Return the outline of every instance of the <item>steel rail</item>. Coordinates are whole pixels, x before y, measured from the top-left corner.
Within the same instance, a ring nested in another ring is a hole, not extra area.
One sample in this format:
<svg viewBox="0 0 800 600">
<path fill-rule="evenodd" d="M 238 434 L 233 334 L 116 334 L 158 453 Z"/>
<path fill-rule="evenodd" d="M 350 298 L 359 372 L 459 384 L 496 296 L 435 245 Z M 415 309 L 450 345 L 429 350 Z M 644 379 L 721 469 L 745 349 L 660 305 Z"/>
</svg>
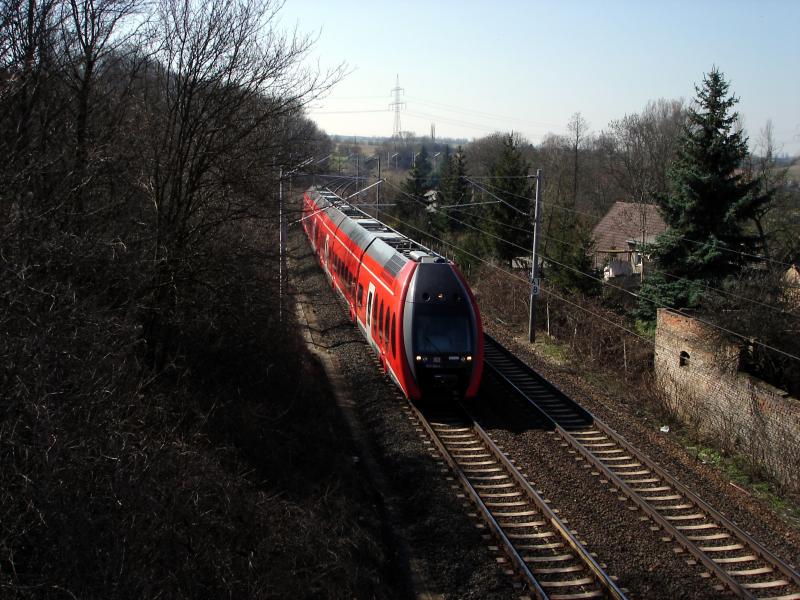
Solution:
<svg viewBox="0 0 800 600">
<path fill-rule="evenodd" d="M 593 426 L 697 507 L 706 513 L 706 518 L 725 528 L 760 558 L 783 575 L 800 591 L 800 575 L 784 562 L 761 545 L 678 481 L 664 469 L 645 456 L 614 430 L 598 419 L 557 387 L 540 375 L 486 333 L 487 346 L 490 345 L 559 400 L 587 421 L 587 426 Z M 484 363 L 503 381 L 536 408 L 551 424 L 560 436 L 587 460 L 606 475 L 624 494 L 638 505 L 641 509 L 714 574 L 730 589 L 738 595 L 747 598 L 759 598 L 748 589 L 684 534 L 616 473 L 552 416 L 496 366 L 491 364 L 491 358 L 487 355 Z M 800 598 L 800 593 L 793 593 L 780 597 L 787 599 Z"/>
<path fill-rule="evenodd" d="M 491 529 L 500 540 L 513 563 L 529 584 L 536 597 L 542 600 L 547 600 L 548 596 L 521 556 L 503 530 L 472 484 L 455 459 L 451 454 L 422 413 L 413 403 L 409 402 L 412 410 L 420 423 L 423 427 L 470 497 Z"/>
<path fill-rule="evenodd" d="M 473 417 L 465 407 L 465 412 L 472 418 L 475 430 L 482 441 L 512 476 L 528 497 L 539 509 L 561 536 L 580 557 L 585 564 L 590 569 L 601 584 L 608 592 L 611 598 L 622 600 L 626 597 L 616 584 L 589 552 L 578 540 L 566 524 L 550 507 L 544 500 L 532 487 L 528 481 Z"/>
<path fill-rule="evenodd" d="M 486 433 L 470 416 L 467 410 L 461 407 L 467 417 L 467 423 L 479 443 L 483 444 L 497 462 L 514 481 L 531 503 L 538 509 L 542 516 L 569 547 L 575 552 L 577 559 L 593 576 L 605 596 L 617 600 L 625 600 L 625 595 L 563 522 L 531 486 L 524 477 Z M 489 527 L 501 541 L 507 554 L 529 585 L 536 597 L 545 600 L 552 597 L 582 597 L 579 595 L 548 594 L 504 530 L 471 481 L 427 417 L 417 406 L 409 402 L 413 412 L 478 509 Z"/>
</svg>

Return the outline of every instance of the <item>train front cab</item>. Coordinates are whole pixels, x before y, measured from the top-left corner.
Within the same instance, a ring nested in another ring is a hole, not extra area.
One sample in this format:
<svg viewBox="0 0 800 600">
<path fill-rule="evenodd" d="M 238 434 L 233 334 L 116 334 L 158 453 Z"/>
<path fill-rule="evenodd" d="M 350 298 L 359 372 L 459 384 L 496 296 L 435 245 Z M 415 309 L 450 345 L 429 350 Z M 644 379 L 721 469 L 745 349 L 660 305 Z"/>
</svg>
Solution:
<svg viewBox="0 0 800 600">
<path fill-rule="evenodd" d="M 483 366 L 483 340 L 479 314 L 473 298 L 466 285 L 452 264 L 441 258 L 427 256 L 421 259 L 415 270 L 407 292 L 403 314 L 403 328 L 406 358 L 424 399 L 440 397 L 474 397 L 477 393 Z"/>
</svg>

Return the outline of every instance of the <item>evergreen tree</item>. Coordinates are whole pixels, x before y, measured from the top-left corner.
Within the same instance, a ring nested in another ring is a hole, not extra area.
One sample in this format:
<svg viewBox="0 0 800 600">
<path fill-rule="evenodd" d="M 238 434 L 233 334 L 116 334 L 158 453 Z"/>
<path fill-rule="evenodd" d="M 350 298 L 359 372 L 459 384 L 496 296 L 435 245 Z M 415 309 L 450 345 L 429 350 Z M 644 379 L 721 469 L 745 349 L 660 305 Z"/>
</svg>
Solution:
<svg viewBox="0 0 800 600">
<path fill-rule="evenodd" d="M 460 145 L 455 153 L 450 156 L 447 165 L 446 170 L 443 170 L 441 184 L 441 191 L 447 204 L 455 204 L 464 203 L 468 193 L 468 185 L 465 179 L 466 173 L 466 163 L 464 153 Z"/>
<path fill-rule="evenodd" d="M 401 220 L 411 220 L 417 223 L 422 223 L 421 219 L 424 212 L 424 195 L 430 188 L 431 167 L 426 149 L 423 145 L 402 187 L 404 193 L 397 196 L 399 201 L 394 212 Z"/>
<path fill-rule="evenodd" d="M 405 184 L 405 191 L 417 198 L 422 199 L 423 195 L 430 187 L 430 181 L 432 170 L 427 150 L 423 145 L 415 160 Z"/>
<path fill-rule="evenodd" d="M 546 270 L 543 274 L 548 284 L 587 295 L 594 295 L 600 291 L 601 284 L 593 268 L 593 254 L 594 244 L 592 236 L 592 228 L 587 224 L 575 218 L 575 214 L 560 212 L 559 218 L 555 219 L 550 228 L 551 243 L 546 245 Z"/>
<path fill-rule="evenodd" d="M 530 254 L 525 249 L 531 248 L 532 236 L 532 221 L 531 217 L 532 197 L 532 186 L 528 178 L 529 166 L 522 156 L 518 143 L 512 133 L 504 137 L 500 154 L 491 166 L 489 171 L 491 192 L 504 201 L 492 205 L 491 218 L 494 220 L 487 225 L 488 230 L 496 236 L 511 243 L 492 238 L 493 252 L 496 258 L 510 263 L 513 257 Z"/>
<path fill-rule="evenodd" d="M 449 157 L 446 169 L 443 171 L 440 189 L 444 204 L 449 205 L 456 205 L 466 203 L 468 195 L 468 184 L 465 178 L 466 174 L 466 163 L 464 153 L 460 145 L 455 153 Z M 452 216 L 461 221 L 470 222 L 469 214 L 462 210 L 450 209 Z M 450 220 L 449 226 L 451 230 L 456 231 L 464 230 L 464 226 L 455 221 Z"/>
<path fill-rule="evenodd" d="M 690 109 L 677 156 L 669 171 L 671 193 L 656 198 L 668 229 L 657 241 L 651 252 L 660 270 L 674 277 L 655 272 L 643 283 L 638 317 L 649 319 L 654 318 L 656 306 L 679 308 L 699 306 L 704 285 L 719 285 L 722 280 L 739 272 L 758 250 L 758 237 L 745 232 L 744 223 L 755 216 L 770 199 L 769 194 L 759 194 L 760 181 L 745 177 L 741 167 L 747 155 L 747 139 L 737 127 L 738 114 L 732 110 L 739 98 L 728 94 L 729 85 L 720 71 L 715 68 L 703 78 L 702 86 L 696 86 L 696 108 Z"/>
</svg>

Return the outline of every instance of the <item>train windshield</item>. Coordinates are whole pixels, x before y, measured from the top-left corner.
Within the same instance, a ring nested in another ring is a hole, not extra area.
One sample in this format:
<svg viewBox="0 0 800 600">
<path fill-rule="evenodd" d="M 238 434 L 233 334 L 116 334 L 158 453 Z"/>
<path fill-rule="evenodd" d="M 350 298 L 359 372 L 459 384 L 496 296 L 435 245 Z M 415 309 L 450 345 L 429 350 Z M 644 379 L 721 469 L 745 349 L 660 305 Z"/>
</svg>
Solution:
<svg viewBox="0 0 800 600">
<path fill-rule="evenodd" d="M 436 313 L 435 311 L 419 311 L 423 313 L 415 315 L 414 340 L 415 353 L 422 354 L 443 354 L 468 353 L 472 352 L 471 328 L 469 317 L 465 314 L 457 315 Z"/>
</svg>

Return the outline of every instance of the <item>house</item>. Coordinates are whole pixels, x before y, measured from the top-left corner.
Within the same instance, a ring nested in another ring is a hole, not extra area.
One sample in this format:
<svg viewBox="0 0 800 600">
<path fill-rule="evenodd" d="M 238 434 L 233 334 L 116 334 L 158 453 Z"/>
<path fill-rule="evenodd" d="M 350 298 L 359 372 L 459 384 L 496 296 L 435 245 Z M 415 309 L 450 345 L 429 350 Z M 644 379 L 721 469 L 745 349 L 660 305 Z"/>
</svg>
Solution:
<svg viewBox="0 0 800 600">
<path fill-rule="evenodd" d="M 642 273 L 642 260 L 641 245 L 654 242 L 656 237 L 665 231 L 667 227 L 656 206 L 650 204 L 615 202 L 608 212 L 595 227 L 592 234 L 595 245 L 594 252 L 594 269 L 604 269 L 604 279 Z"/>
</svg>

